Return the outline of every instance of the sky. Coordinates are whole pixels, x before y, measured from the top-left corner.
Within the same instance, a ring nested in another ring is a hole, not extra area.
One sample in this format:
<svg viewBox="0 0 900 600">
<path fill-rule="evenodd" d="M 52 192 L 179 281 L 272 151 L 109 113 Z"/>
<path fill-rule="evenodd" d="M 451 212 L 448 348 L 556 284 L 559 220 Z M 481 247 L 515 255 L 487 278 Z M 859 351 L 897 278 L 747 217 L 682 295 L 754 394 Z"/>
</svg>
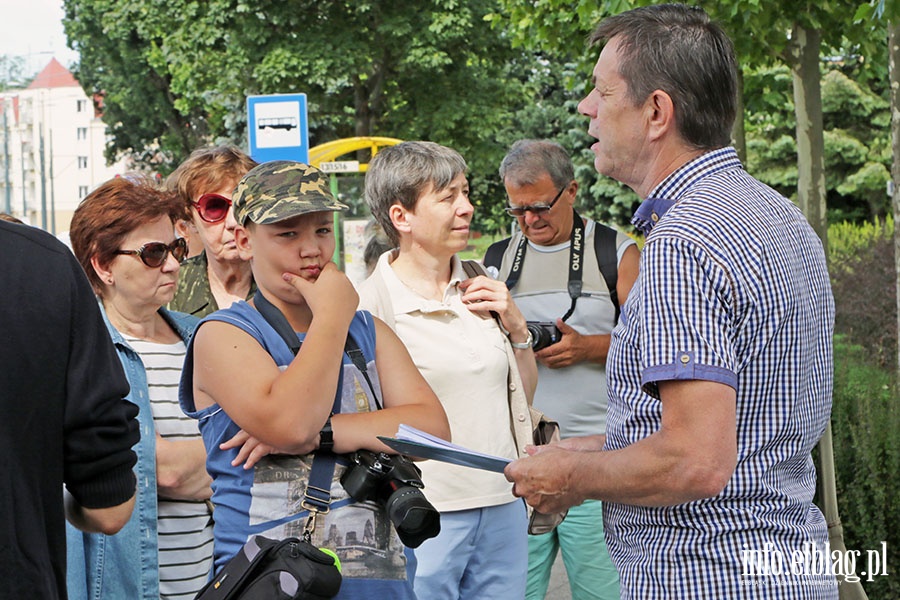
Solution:
<svg viewBox="0 0 900 600">
<path fill-rule="evenodd" d="M 67 67 L 77 60 L 77 54 L 66 47 L 65 33 L 61 21 L 64 13 L 62 0 L 0 0 L 0 55 L 9 55 L 24 56 L 26 60 L 26 72 L 29 76 L 38 72 L 54 57 Z"/>
</svg>

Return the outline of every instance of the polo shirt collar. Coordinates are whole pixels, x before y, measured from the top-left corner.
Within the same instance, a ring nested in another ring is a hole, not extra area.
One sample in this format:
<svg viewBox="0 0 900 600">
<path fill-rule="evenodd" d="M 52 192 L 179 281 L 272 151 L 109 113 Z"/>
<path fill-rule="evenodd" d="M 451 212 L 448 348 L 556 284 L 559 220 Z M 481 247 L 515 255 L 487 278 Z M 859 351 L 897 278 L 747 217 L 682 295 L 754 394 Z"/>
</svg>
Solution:
<svg viewBox="0 0 900 600">
<path fill-rule="evenodd" d="M 397 315 L 415 312 L 432 312 L 438 310 L 448 310 L 447 305 L 421 296 L 405 285 L 399 278 L 390 265 L 399 254 L 399 250 L 395 250 L 384 253 L 379 260 L 385 285 L 390 295 L 394 313 Z M 463 268 L 462 263 L 458 256 L 454 255 L 451 260 L 451 275 L 449 283 L 444 292 L 444 299 L 445 303 L 453 296 L 458 294 L 458 284 L 468 278 Z"/>
<path fill-rule="evenodd" d="M 672 173 L 656 186 L 636 210 L 631 222 L 646 237 L 672 206 L 676 204 L 684 193 L 702 179 L 710 175 L 726 169 L 743 168 L 733 146 L 707 152 L 688 162 Z"/>
</svg>

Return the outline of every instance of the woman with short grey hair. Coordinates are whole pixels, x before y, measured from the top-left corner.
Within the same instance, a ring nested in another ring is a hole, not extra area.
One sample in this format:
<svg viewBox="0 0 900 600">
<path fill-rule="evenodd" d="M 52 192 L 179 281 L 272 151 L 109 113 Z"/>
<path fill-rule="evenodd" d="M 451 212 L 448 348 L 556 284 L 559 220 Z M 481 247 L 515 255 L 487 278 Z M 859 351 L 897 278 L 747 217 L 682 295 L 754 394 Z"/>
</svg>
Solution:
<svg viewBox="0 0 900 600">
<path fill-rule="evenodd" d="M 464 159 L 455 150 L 430 142 L 405 142 L 380 151 L 370 163 L 365 186 L 366 202 L 396 249 L 382 255 L 371 277 L 360 286 L 360 306 L 383 319 L 397 333 L 448 414 L 453 442 L 484 453 L 513 459 L 524 452 L 524 440 L 532 433 L 528 406 L 536 384 L 537 370 L 525 318 L 514 304 L 505 285 L 486 276 L 466 273 L 471 266 L 456 255 L 467 246 L 473 213 Z M 427 461 L 421 463 L 426 496 L 441 513 L 441 533 L 414 550 L 418 565 L 414 586 L 419 597 L 433 599 L 524 598 L 527 563 L 527 511 L 502 474 Z"/>
</svg>

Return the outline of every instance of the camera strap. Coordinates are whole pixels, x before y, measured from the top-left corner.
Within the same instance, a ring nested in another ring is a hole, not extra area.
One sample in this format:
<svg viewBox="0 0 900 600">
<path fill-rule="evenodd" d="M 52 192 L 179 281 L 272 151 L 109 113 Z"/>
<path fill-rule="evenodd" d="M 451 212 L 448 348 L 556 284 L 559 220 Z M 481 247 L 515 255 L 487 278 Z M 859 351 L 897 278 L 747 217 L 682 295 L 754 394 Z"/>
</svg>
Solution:
<svg viewBox="0 0 900 600">
<path fill-rule="evenodd" d="M 331 486 L 336 464 L 336 456 L 333 452 L 315 450 L 304 497 L 300 505 L 310 513 L 304 530 L 304 537 L 308 542 L 315 527 L 316 515 L 329 512 L 331 500 Z M 256 309 L 287 344 L 294 356 L 298 354 L 302 343 L 283 313 L 263 296 L 260 290 L 257 290 L 253 299 Z M 365 358 L 356 343 L 348 333 L 344 348 L 357 368 L 362 363 L 361 371 L 365 374 L 367 382 L 372 385 L 365 371 Z M 332 415 L 340 413 L 341 409 L 342 388 L 343 376 L 338 378 L 338 384 L 331 412 Z"/>
<path fill-rule="evenodd" d="M 573 208 L 574 220 L 570 240 L 569 264 L 567 289 L 571 302 L 569 309 L 561 319 L 565 322 L 574 312 L 577 300 L 582 294 L 583 284 L 582 275 L 585 234 L 584 222 Z M 524 262 L 528 241 L 527 237 L 523 234 L 517 246 L 512 263 L 510 273 L 506 281 L 507 288 L 511 290 L 518 282 Z"/>
</svg>

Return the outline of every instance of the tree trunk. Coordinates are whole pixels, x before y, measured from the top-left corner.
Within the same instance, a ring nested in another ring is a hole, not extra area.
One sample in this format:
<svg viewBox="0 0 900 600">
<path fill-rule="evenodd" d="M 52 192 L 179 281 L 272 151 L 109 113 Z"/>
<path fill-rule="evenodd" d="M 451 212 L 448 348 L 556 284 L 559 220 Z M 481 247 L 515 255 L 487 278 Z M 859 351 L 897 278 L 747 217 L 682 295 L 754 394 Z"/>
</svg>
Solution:
<svg viewBox="0 0 900 600">
<path fill-rule="evenodd" d="M 737 81 L 737 93 L 736 116 L 732 132 L 733 144 L 740 160 L 747 169 L 747 154 L 746 141 L 745 120 L 743 94 L 744 81 L 743 70 L 739 67 Z"/>
<path fill-rule="evenodd" d="M 820 32 L 797 24 L 793 30 L 793 43 L 789 49 L 792 55 L 791 67 L 796 118 L 796 138 L 798 157 L 798 198 L 801 209 L 821 239 L 827 251 L 827 222 L 824 165 L 824 144 L 821 93 L 821 77 L 819 64 Z"/>
<path fill-rule="evenodd" d="M 373 135 L 371 123 L 371 114 L 367 84 L 358 74 L 354 79 L 355 125 L 354 130 L 357 137 L 365 137 Z"/>
<path fill-rule="evenodd" d="M 796 118 L 797 122 L 796 131 L 798 158 L 798 194 L 800 206 L 810 223 L 821 239 L 827 256 L 827 222 L 824 165 L 824 142 L 819 58 L 821 31 L 795 24 L 791 44 L 788 48 L 788 61 L 791 66 Z M 832 430 L 830 420 L 819 443 L 818 482 L 820 494 L 820 501 L 828 529 L 828 536 L 831 550 L 846 553 L 837 499 Z M 848 582 L 843 575 L 838 575 L 840 600 L 865 600 L 867 596 L 860 582 Z"/>
<path fill-rule="evenodd" d="M 889 37 L 889 76 L 891 95 L 891 126 L 892 154 L 891 179 L 893 183 L 892 203 L 894 223 L 894 243 L 896 283 L 898 310 L 898 317 L 897 326 L 900 333 L 900 228 L 898 224 L 900 220 L 900 25 L 896 22 L 891 22 L 888 27 Z M 898 353 L 895 366 L 900 381 L 900 343 L 898 343 Z"/>
</svg>

